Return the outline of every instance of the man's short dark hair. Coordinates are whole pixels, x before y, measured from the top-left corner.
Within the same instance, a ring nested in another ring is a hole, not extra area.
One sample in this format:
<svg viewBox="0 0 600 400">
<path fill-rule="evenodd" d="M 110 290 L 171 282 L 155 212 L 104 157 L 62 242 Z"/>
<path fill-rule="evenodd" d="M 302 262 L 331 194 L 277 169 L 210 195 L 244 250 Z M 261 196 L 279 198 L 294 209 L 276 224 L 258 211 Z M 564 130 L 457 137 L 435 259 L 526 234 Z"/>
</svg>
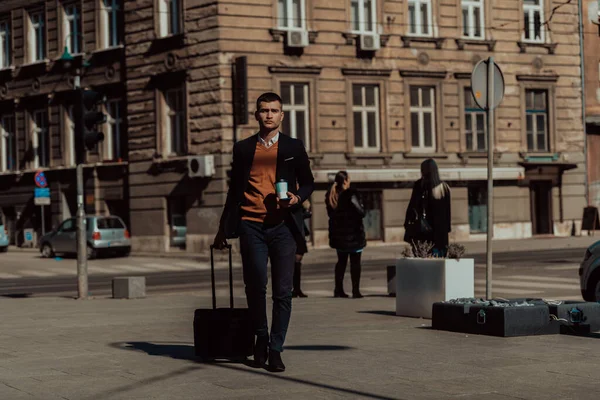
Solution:
<svg viewBox="0 0 600 400">
<path fill-rule="evenodd" d="M 260 103 L 264 102 L 268 103 L 276 101 L 278 101 L 282 106 L 283 104 L 281 97 L 277 94 L 273 92 L 266 92 L 259 96 L 256 102 L 256 110 L 258 111 L 260 108 Z"/>
</svg>

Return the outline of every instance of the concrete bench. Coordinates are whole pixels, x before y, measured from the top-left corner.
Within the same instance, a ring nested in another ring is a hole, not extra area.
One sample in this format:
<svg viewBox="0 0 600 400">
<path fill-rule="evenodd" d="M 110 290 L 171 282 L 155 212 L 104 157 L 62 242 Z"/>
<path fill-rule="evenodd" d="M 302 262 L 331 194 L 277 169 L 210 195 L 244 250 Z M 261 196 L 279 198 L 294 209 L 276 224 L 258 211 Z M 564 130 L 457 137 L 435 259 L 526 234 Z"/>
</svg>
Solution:
<svg viewBox="0 0 600 400">
<path fill-rule="evenodd" d="M 145 277 L 119 277 L 117 278 L 113 278 L 112 282 L 112 286 L 113 298 L 118 299 L 127 299 L 144 298 L 146 295 L 146 281 Z"/>
</svg>

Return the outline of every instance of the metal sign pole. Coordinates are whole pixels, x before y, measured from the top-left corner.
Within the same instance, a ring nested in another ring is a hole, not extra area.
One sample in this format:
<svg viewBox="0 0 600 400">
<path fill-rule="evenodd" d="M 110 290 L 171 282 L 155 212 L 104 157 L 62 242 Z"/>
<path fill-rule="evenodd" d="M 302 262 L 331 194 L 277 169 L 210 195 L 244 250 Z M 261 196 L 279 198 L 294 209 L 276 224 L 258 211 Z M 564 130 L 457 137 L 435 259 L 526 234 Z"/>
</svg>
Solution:
<svg viewBox="0 0 600 400">
<path fill-rule="evenodd" d="M 42 221 L 41 226 L 42 224 L 42 236 L 45 235 L 45 214 L 44 205 L 40 205 L 41 211 L 41 215 Z"/>
<path fill-rule="evenodd" d="M 487 69 L 487 111 L 488 141 L 487 145 L 488 149 L 488 182 L 487 205 L 487 235 L 486 258 L 486 299 L 492 299 L 492 243 L 494 226 L 493 221 L 493 168 L 494 146 L 494 64 L 493 57 L 489 57 Z"/>
<path fill-rule="evenodd" d="M 76 238 L 77 244 L 77 265 L 78 287 L 78 299 L 88 299 L 88 280 L 87 257 L 87 246 L 85 221 L 84 194 L 83 163 L 79 162 L 76 167 L 77 208 L 77 213 L 76 217 L 77 223 L 77 234 Z M 74 89 L 80 89 L 80 76 L 78 72 L 74 79 Z M 74 133 L 83 137 L 83 132 L 79 131 Z M 81 107 L 81 103 L 79 100 L 74 107 Z M 77 118 L 81 115 L 78 111 Z"/>
</svg>

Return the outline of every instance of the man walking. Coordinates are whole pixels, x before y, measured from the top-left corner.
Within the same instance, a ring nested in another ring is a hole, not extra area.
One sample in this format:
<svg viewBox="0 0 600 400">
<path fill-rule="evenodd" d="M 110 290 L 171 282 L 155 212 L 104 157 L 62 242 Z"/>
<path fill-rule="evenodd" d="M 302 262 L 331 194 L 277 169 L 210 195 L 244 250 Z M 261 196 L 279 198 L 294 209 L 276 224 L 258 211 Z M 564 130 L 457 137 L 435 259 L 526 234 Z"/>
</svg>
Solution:
<svg viewBox="0 0 600 400">
<path fill-rule="evenodd" d="M 258 133 L 234 144 L 231 179 L 226 202 L 221 218 L 218 232 L 214 240 L 214 248 L 223 248 L 227 243 L 225 239 L 239 237 L 247 302 L 252 318 L 256 336 L 254 359 L 256 366 L 265 367 L 268 360 L 269 369 L 279 372 L 286 370 L 281 355 L 291 315 L 292 281 L 297 243 L 304 236 L 302 204 L 313 192 L 314 180 L 303 142 L 280 133 L 280 125 L 284 117 L 281 99 L 276 93 L 263 93 L 257 100 L 255 116 L 260 128 Z M 266 307 L 267 262 L 270 258 L 271 264 L 273 303 L 271 333 L 269 337 Z M 287 182 L 287 195 L 276 194 L 276 184 Z"/>
</svg>

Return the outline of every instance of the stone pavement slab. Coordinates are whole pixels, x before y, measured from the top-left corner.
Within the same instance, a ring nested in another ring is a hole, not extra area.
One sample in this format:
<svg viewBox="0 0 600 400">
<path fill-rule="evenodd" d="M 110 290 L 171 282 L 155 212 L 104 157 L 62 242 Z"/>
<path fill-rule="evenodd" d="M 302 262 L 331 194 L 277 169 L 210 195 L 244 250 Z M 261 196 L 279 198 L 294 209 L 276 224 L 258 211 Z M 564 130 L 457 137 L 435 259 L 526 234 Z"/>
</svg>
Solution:
<svg viewBox="0 0 600 400">
<path fill-rule="evenodd" d="M 383 296 L 370 296 L 360 300 L 311 297 L 294 301 L 292 320 L 283 357 L 289 370 L 281 374 L 274 374 L 238 363 L 225 362 L 210 364 L 199 363 L 194 359 L 192 320 L 194 308 L 210 306 L 210 297 L 201 292 L 186 295 L 175 294 L 159 295 L 137 300 L 117 300 L 104 298 L 82 301 L 63 298 L 0 299 L 0 314 L 3 322 L 0 331 L 0 399 L 90 399 L 262 399 L 266 398 L 299 399 L 477 399 L 496 400 L 521 399 L 597 399 L 600 391 L 600 334 L 589 337 L 550 336 L 500 338 L 430 330 L 430 320 L 395 317 L 394 299 Z M 236 299 L 237 304 L 244 304 L 244 299 Z"/>
</svg>

